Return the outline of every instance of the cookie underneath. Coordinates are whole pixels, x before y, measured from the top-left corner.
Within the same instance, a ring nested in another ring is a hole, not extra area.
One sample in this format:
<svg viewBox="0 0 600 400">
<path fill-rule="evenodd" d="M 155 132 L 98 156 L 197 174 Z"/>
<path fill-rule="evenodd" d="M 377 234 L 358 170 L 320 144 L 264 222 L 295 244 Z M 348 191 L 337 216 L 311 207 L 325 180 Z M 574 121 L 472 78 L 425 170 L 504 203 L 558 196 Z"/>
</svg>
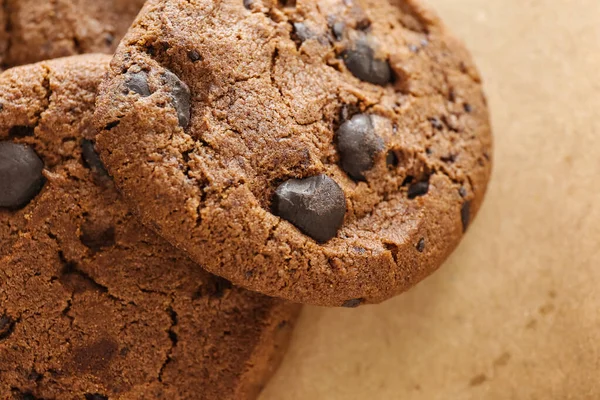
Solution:
<svg viewBox="0 0 600 400">
<path fill-rule="evenodd" d="M 0 346 L 0 399 L 191 399 L 251 399 L 256 397 L 276 367 L 284 351 L 299 307 L 237 288 L 229 282 L 207 273 L 181 253 L 138 224 L 117 193 L 96 152 L 94 142 L 95 131 L 91 122 L 97 87 L 108 67 L 109 57 L 90 55 L 63 59 L 12 69 L 0 75 L 0 176 L 11 176 L 10 180 L 0 180 Z"/>
<path fill-rule="evenodd" d="M 142 0 L 3 0 L 0 10 L 0 68 L 4 68 L 72 55 L 95 52 L 112 54 L 120 40 L 145 2 Z"/>
</svg>

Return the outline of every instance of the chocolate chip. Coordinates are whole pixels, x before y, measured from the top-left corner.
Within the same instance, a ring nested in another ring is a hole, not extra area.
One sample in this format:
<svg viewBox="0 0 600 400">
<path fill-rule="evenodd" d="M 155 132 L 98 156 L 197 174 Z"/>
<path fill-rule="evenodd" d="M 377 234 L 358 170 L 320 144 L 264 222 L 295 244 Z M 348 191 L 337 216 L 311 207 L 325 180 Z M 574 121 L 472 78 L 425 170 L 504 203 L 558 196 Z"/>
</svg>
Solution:
<svg viewBox="0 0 600 400">
<path fill-rule="evenodd" d="M 336 40 L 339 41 L 343 40 L 345 29 L 346 31 L 346 24 L 343 22 L 335 22 L 332 27 L 332 31 Z"/>
<path fill-rule="evenodd" d="M 298 39 L 302 42 L 303 42 L 309 39 L 313 36 L 312 32 L 309 29 L 304 23 L 300 22 L 295 22 L 294 24 L 293 22 L 294 32 L 295 34 Z"/>
<path fill-rule="evenodd" d="M 14 138 L 32 137 L 35 133 L 34 131 L 34 127 L 26 126 L 14 126 L 9 129 L 9 137 Z"/>
<path fill-rule="evenodd" d="M 164 82 L 171 90 L 172 103 L 176 110 L 179 122 L 179 124 L 182 128 L 186 128 L 189 124 L 190 120 L 191 106 L 191 93 L 189 87 L 174 74 L 169 71 L 165 71 L 163 78 Z"/>
<path fill-rule="evenodd" d="M 116 120 L 107 124 L 103 129 L 109 131 L 116 127 L 120 124 L 120 120 Z"/>
<path fill-rule="evenodd" d="M 367 82 L 379 85 L 384 85 L 392 81 L 392 71 L 388 61 L 376 58 L 374 51 L 367 42 L 366 38 L 359 38 L 356 42 L 353 48 L 346 50 L 342 55 L 345 63 L 349 71 L 356 77 Z"/>
<path fill-rule="evenodd" d="M 41 190 L 45 182 L 43 171 L 44 163 L 38 156 L 30 146 L 5 141 L 0 143 L 0 207 L 12 209 L 21 208 L 31 201 Z"/>
<path fill-rule="evenodd" d="M 422 182 L 417 182 L 411 185 L 408 190 L 408 198 L 412 200 L 416 198 L 417 197 L 426 195 L 428 192 L 429 186 L 429 182 L 427 181 L 420 181 Z"/>
<path fill-rule="evenodd" d="M 469 226 L 470 222 L 470 216 L 471 202 L 467 201 L 462 205 L 461 210 L 461 219 L 463 227 L 463 232 L 466 232 Z"/>
<path fill-rule="evenodd" d="M 12 333 L 16 324 L 14 319 L 9 316 L 3 314 L 0 318 L 0 341 L 3 340 L 7 339 Z"/>
<path fill-rule="evenodd" d="M 357 22 L 356 27 L 356 29 L 362 31 L 366 31 L 370 29 L 372 23 L 371 22 L 368 18 L 365 17 Z"/>
<path fill-rule="evenodd" d="M 385 148 L 384 143 L 382 139 L 376 135 L 371 116 L 364 114 L 358 114 L 342 124 L 336 134 L 338 149 L 341 161 L 341 165 L 345 172 L 353 178 L 357 180 L 365 180 L 364 173 L 372 168 L 374 164 L 375 156 Z"/>
<path fill-rule="evenodd" d="M 296 7 L 296 0 L 278 0 L 278 3 L 279 7 L 289 8 L 293 8 Z"/>
<path fill-rule="evenodd" d="M 109 175 L 102 162 L 97 152 L 96 153 L 94 142 L 90 140 L 86 139 L 82 139 L 81 144 L 82 158 L 85 166 L 93 171 L 93 172 L 102 176 L 109 176 Z"/>
<path fill-rule="evenodd" d="M 448 95 L 448 99 L 449 101 L 454 103 L 456 100 L 456 94 L 453 88 L 450 88 L 449 91 Z"/>
<path fill-rule="evenodd" d="M 445 163 L 449 163 L 450 164 L 455 162 L 457 157 L 456 154 L 448 154 L 448 155 L 440 157 L 440 160 Z"/>
<path fill-rule="evenodd" d="M 435 129 L 439 130 L 443 130 L 443 125 L 441 121 L 437 118 L 433 117 L 432 116 L 429 120 L 431 124 Z"/>
<path fill-rule="evenodd" d="M 280 185 L 275 192 L 273 208 L 275 214 L 290 222 L 303 232 L 317 241 L 323 243 L 336 236 L 343 222 L 346 211 L 346 202 L 344 193 L 338 184 L 332 179 L 324 174 L 304 179 L 291 179 Z"/>
<path fill-rule="evenodd" d="M 250 10 L 255 1 L 256 0 L 243 0 L 243 4 L 246 9 Z"/>
<path fill-rule="evenodd" d="M 188 58 L 193 62 L 203 61 L 201 60 L 203 59 L 199 52 L 195 50 L 192 50 L 188 52 Z"/>
<path fill-rule="evenodd" d="M 398 157 L 394 151 L 391 150 L 387 152 L 386 159 L 386 164 L 390 167 L 396 167 L 399 165 L 399 161 Z"/>
<path fill-rule="evenodd" d="M 406 177 L 403 181 L 401 186 L 405 187 L 406 186 L 410 185 L 414 180 L 414 177 L 409 175 L 410 176 L 406 176 Z"/>
<path fill-rule="evenodd" d="M 466 188 L 465 187 L 461 187 L 459 190 L 459 195 L 464 198 L 466 197 L 468 193 Z"/>
<path fill-rule="evenodd" d="M 148 97 L 151 93 L 148 83 L 148 76 L 146 72 L 143 71 L 131 74 L 130 74 L 126 82 L 126 86 L 128 90 L 137 94 L 143 97 Z"/>
<path fill-rule="evenodd" d="M 418 243 L 416 247 L 417 251 L 421 252 L 422 253 L 424 251 L 425 247 L 425 239 L 423 238 L 421 238 Z"/>
<path fill-rule="evenodd" d="M 360 298 L 356 298 L 358 299 L 353 299 L 345 301 L 342 305 L 342 307 L 349 308 L 356 308 L 360 306 L 363 303 L 364 299 Z"/>
<path fill-rule="evenodd" d="M 85 399 L 86 400 L 108 400 L 108 397 L 97 393 L 93 394 L 89 394 L 89 393 L 84 395 Z"/>
<path fill-rule="evenodd" d="M 472 106 L 468 103 L 464 103 L 463 107 L 465 112 L 470 113 L 472 112 Z"/>
</svg>

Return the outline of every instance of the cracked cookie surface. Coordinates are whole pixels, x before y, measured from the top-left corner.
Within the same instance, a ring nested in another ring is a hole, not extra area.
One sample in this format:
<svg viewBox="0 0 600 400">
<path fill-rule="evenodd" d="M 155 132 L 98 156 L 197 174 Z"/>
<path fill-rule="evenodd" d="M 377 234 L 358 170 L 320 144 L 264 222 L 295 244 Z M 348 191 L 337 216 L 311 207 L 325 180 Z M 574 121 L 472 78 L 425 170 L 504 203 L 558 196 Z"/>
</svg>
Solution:
<svg viewBox="0 0 600 400">
<path fill-rule="evenodd" d="M 460 240 L 483 201 L 491 169 L 491 132 L 480 77 L 463 45 L 454 39 L 435 15 L 415 0 L 305 0 L 285 1 L 263 0 L 150 0 L 117 50 L 108 78 L 101 88 L 96 115 L 100 153 L 121 192 L 144 223 L 211 271 L 249 289 L 303 303 L 350 307 L 383 301 L 413 286 L 440 266 Z"/>
<path fill-rule="evenodd" d="M 94 52 L 113 53 L 118 43 L 143 5 L 145 0 L 2 0 L 0 11 L 0 68 L 6 68 L 66 56 Z"/>
<path fill-rule="evenodd" d="M 9 174 L 13 179 L 0 181 L 3 203 L 0 209 L 0 398 L 5 399 L 220 399 L 255 398 L 276 367 L 283 353 L 298 311 L 298 306 L 236 288 L 229 282 L 204 271 L 184 255 L 138 223 L 121 200 L 94 148 L 95 131 L 91 121 L 98 84 L 108 69 L 109 56 L 85 55 L 14 68 L 0 75 L 0 177 Z M 16 184 L 23 174 L 38 187 Z M 38 180 L 38 159 L 43 161 L 43 181 Z"/>
</svg>

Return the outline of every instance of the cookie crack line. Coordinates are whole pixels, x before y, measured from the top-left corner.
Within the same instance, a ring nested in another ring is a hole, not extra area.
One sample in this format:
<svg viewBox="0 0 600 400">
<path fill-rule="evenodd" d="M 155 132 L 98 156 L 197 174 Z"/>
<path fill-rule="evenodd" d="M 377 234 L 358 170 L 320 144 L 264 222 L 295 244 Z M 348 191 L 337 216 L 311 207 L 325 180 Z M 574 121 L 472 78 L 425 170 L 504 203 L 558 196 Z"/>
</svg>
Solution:
<svg viewBox="0 0 600 400">
<path fill-rule="evenodd" d="M 173 296 L 171 297 L 171 301 L 169 305 L 165 311 L 169 318 L 171 322 L 169 327 L 166 332 L 167 332 L 171 345 L 168 351 L 167 351 L 165 360 L 161 366 L 157 378 L 159 382 L 163 383 L 163 378 L 164 372 L 167 367 L 172 361 L 172 356 L 173 350 L 177 347 L 178 341 L 178 336 L 174 329 L 178 323 L 178 315 L 173 306 L 175 301 Z"/>
<path fill-rule="evenodd" d="M 110 292 L 108 287 L 97 282 L 91 275 L 80 269 L 76 262 L 71 261 L 66 258 L 62 250 L 58 250 L 57 255 L 63 267 L 61 274 L 63 277 L 69 274 L 75 274 L 88 282 L 100 292 L 116 303 L 123 305 L 135 305 L 135 303 L 118 297 Z M 54 242 L 57 249 L 61 249 L 62 247 L 58 235 L 51 231 L 48 225 L 48 222 L 46 222 L 48 233 L 47 237 Z M 75 289 L 71 293 L 71 301 L 75 296 Z"/>
</svg>

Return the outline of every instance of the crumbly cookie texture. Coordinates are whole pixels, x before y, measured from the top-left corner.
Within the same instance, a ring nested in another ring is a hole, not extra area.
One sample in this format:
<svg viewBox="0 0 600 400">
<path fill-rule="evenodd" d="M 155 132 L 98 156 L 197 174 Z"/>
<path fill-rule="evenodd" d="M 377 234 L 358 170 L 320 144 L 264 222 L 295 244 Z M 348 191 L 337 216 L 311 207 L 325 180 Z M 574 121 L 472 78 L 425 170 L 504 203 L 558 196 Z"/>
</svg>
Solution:
<svg viewBox="0 0 600 400">
<path fill-rule="evenodd" d="M 145 2 L 143 0 L 4 0 L 0 9 L 0 67 L 5 68 L 55 58 L 85 53 L 99 52 L 112 54 L 120 40 Z"/>
<path fill-rule="evenodd" d="M 482 203 L 490 173 L 492 141 L 487 108 L 478 73 L 463 45 L 454 39 L 435 15 L 415 0 L 304 0 L 288 1 L 260 0 L 150 0 L 120 45 L 100 94 L 96 116 L 100 154 L 127 201 L 146 224 L 212 272 L 252 290 L 300 302 L 332 306 L 351 306 L 380 302 L 406 290 L 437 269 L 457 245 Z"/>
<path fill-rule="evenodd" d="M 95 149 L 94 140 L 96 132 L 91 122 L 98 84 L 107 70 L 110 56 L 85 55 L 14 68 L 0 75 L 0 265 L 0 399 L 112 400 L 119 399 L 254 399 L 280 361 L 299 310 L 297 306 L 234 287 L 227 281 L 207 273 L 177 250 L 138 223 L 121 200 Z"/>
</svg>

